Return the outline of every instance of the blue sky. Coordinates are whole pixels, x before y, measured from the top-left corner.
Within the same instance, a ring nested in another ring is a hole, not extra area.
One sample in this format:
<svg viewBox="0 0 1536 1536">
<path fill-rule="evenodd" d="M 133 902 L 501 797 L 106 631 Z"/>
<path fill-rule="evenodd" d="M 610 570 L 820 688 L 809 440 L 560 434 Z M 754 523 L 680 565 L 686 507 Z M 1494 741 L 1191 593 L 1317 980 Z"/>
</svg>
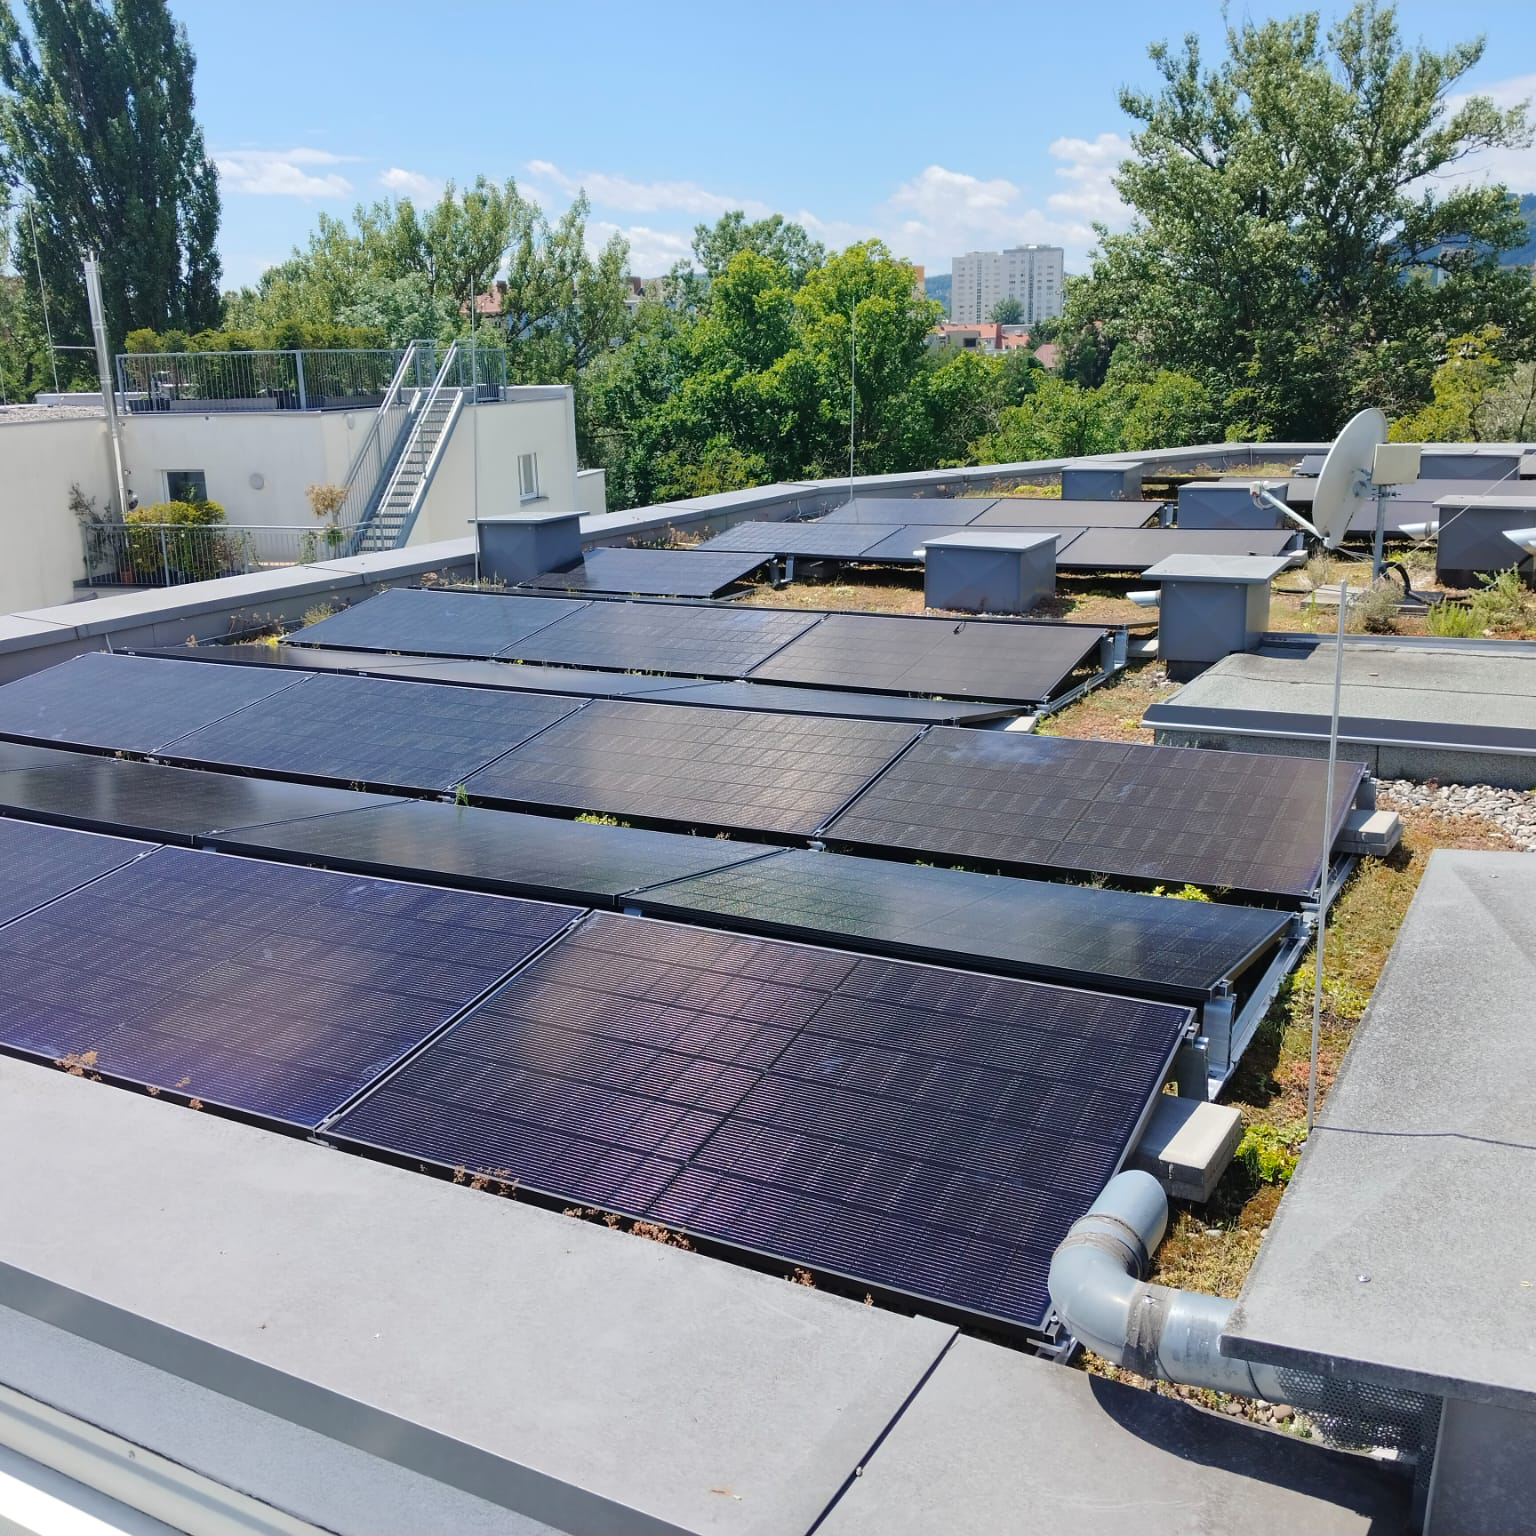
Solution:
<svg viewBox="0 0 1536 1536">
<path fill-rule="evenodd" d="M 1109 179 L 1130 129 L 1115 100 L 1121 84 L 1151 84 L 1146 43 L 1195 30 L 1215 46 L 1223 26 L 1217 0 L 1068 4 L 744 3 L 685 8 L 571 0 L 561 5 L 284 0 L 170 0 L 197 53 L 198 112 L 223 175 L 225 282 L 247 283 L 304 237 L 321 211 L 337 214 L 392 191 L 430 198 L 448 178 L 511 177 L 553 213 L 583 184 L 593 205 L 593 234 L 625 233 L 638 275 L 655 276 L 686 251 L 693 225 L 731 207 L 796 216 L 831 246 L 876 234 L 932 272 L 947 271 L 953 254 L 1035 239 L 1065 245 L 1069 270 L 1082 269 L 1094 219 L 1125 221 Z M 1490 46 L 1471 83 L 1507 103 L 1536 95 L 1536 7 L 1527 0 L 1487 0 L 1466 9 L 1408 0 L 1398 8 L 1404 34 L 1439 48 L 1482 31 Z M 1471 169 L 1536 192 L 1536 150 Z"/>
</svg>

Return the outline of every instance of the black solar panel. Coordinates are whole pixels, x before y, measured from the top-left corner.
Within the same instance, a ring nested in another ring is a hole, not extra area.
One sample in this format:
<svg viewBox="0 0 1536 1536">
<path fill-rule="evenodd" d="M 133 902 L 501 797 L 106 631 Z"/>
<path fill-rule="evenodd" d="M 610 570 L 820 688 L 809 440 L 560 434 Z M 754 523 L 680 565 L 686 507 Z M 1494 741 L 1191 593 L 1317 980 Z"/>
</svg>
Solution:
<svg viewBox="0 0 1536 1536">
<path fill-rule="evenodd" d="M 746 682 L 693 683 L 662 693 L 647 694 L 646 703 L 679 703 L 702 707 L 764 711 L 793 714 L 832 715 L 853 718 L 930 723 L 981 723 L 1018 713 L 1017 704 L 912 698 Z"/>
<path fill-rule="evenodd" d="M 306 681 L 263 704 L 165 744 L 163 754 L 176 759 L 357 784 L 414 789 L 451 789 L 477 769 L 581 706 L 574 699 L 329 674 L 312 674 Z M 209 668 L 182 666 L 182 672 L 204 673 Z"/>
<path fill-rule="evenodd" d="M 986 867 L 1040 867 L 1294 897 L 1308 894 L 1318 879 L 1327 765 L 1315 760 L 951 729 L 937 726 L 825 829 L 828 838 L 848 845 L 970 861 Z M 1335 822 L 1341 828 L 1364 770 L 1349 762 L 1336 769 Z"/>
<path fill-rule="evenodd" d="M 690 876 L 763 856 L 771 847 L 753 842 L 601 825 L 428 801 L 406 801 L 378 810 L 366 809 L 233 831 L 209 840 L 230 850 L 273 854 L 381 876 L 422 879 L 521 896 L 607 905 L 638 886 Z"/>
<path fill-rule="evenodd" d="M 848 523 L 764 521 L 738 523 L 699 546 L 699 552 L 721 553 L 758 552 L 765 557 L 774 554 L 845 560 L 855 559 L 882 540 L 888 529 L 883 526 Z"/>
<path fill-rule="evenodd" d="M 66 749 L 37 746 L 25 743 L 0 740 L 0 773 L 70 765 L 86 760 L 85 756 Z"/>
<path fill-rule="evenodd" d="M 963 526 L 974 521 L 997 503 L 990 498 L 942 498 L 938 497 L 894 498 L 858 498 L 834 508 L 818 520 L 825 523 L 859 523 L 894 526 L 915 523 L 934 525 Z"/>
<path fill-rule="evenodd" d="M 565 599 L 401 588 L 392 588 L 290 636 L 292 644 L 390 652 L 394 651 L 469 657 L 488 657 L 516 643 L 537 630 L 572 613 L 571 604 Z"/>
<path fill-rule="evenodd" d="M 400 803 L 390 797 L 338 789 L 81 754 L 58 753 L 61 763 L 0 776 L 0 810 L 69 826 L 152 837 L 158 840 L 189 842 L 224 829 L 330 815 L 364 806 L 382 806 Z"/>
<path fill-rule="evenodd" d="M 629 898 L 632 904 L 655 916 L 694 916 L 750 931 L 812 941 L 833 941 L 907 958 L 978 966 L 1032 977 L 1200 1002 L 1277 940 L 1293 919 L 1286 913 L 830 855 L 789 849 L 751 864 L 681 880 Z"/>
<path fill-rule="evenodd" d="M 750 674 L 753 680 L 798 683 L 816 686 L 1032 702 L 1045 701 L 1098 645 L 1103 632 L 1085 627 L 997 623 L 993 621 L 910 618 L 835 613 Z"/>
<path fill-rule="evenodd" d="M 1057 554 L 1058 570 L 1142 571 L 1168 556 L 1182 554 L 1209 555 L 1279 555 L 1292 546 L 1298 536 L 1297 531 L 1271 530 L 1236 530 L 1112 529 L 1090 527 Z"/>
<path fill-rule="evenodd" d="M 757 608 L 691 606 L 687 604 L 594 602 L 505 654 L 526 662 L 549 662 L 633 672 L 662 672 L 685 676 L 738 678 L 817 622 L 822 615 Z"/>
<path fill-rule="evenodd" d="M 98 1072 L 310 1128 L 567 925 L 577 909 L 267 864 L 181 849 L 162 849 L 0 930 L 0 1038 L 9 1048 L 49 1059 L 84 1057 Z"/>
<path fill-rule="evenodd" d="M 97 652 L 84 655 L 0 687 L 0 733 L 112 750 L 151 752 L 168 740 L 303 682 L 301 678 L 276 671 L 245 669 L 186 668 L 172 661 Z"/>
<path fill-rule="evenodd" d="M 1016 497 L 1000 499 L 971 525 L 978 527 L 1058 527 L 1069 525 L 1087 527 L 1136 529 L 1147 523 L 1158 511 L 1158 504 L 1140 501 L 1070 500 Z"/>
<path fill-rule="evenodd" d="M 922 564 L 924 558 L 922 547 L 926 542 L 960 532 L 952 527 L 914 525 L 897 529 L 886 538 L 866 552 L 863 558 L 872 563 Z M 1080 527 L 1049 527 L 1041 526 L 1029 530 L 1036 533 L 1056 533 L 1058 550 L 1074 539 L 1084 530 Z"/>
<path fill-rule="evenodd" d="M 6 924 L 151 851 L 153 844 L 0 818 L 0 924 Z"/>
<path fill-rule="evenodd" d="M 751 554 L 743 555 L 701 549 L 683 550 L 600 548 L 588 551 L 580 565 L 568 572 L 549 572 L 522 584 L 532 588 L 606 594 L 711 598 L 731 587 L 763 563 L 763 559 Z"/>
<path fill-rule="evenodd" d="M 914 727 L 879 722 L 661 706 L 633 701 L 599 701 L 466 781 L 471 796 L 675 823 L 685 826 L 807 835 L 860 789 L 916 735 Z"/>
<path fill-rule="evenodd" d="M 595 915 L 343 1116 L 331 1134 L 402 1158 L 497 1175 L 548 1195 L 649 1217 L 726 1244 L 1032 1329 L 1043 1324 L 1049 1305 L 1044 1278 L 1052 1249 L 1118 1166 L 1190 1020 L 1182 1009 L 623 918 Z"/>
</svg>

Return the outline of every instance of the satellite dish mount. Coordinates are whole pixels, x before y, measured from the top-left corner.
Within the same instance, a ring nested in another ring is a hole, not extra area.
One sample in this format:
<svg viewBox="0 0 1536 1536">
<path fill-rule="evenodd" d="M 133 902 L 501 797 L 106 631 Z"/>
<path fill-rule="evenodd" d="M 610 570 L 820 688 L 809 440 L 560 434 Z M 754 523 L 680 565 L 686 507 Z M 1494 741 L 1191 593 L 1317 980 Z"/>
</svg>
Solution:
<svg viewBox="0 0 1536 1536">
<path fill-rule="evenodd" d="M 1287 519 L 1319 539 L 1326 549 L 1336 548 L 1346 536 L 1355 515 L 1375 493 L 1372 478 L 1376 447 L 1386 441 L 1387 421 L 1380 409 L 1370 408 L 1358 413 L 1347 423 L 1330 448 L 1316 482 L 1311 521 L 1304 518 L 1283 501 L 1256 485 L 1253 492 L 1255 501 L 1272 507 Z"/>
</svg>

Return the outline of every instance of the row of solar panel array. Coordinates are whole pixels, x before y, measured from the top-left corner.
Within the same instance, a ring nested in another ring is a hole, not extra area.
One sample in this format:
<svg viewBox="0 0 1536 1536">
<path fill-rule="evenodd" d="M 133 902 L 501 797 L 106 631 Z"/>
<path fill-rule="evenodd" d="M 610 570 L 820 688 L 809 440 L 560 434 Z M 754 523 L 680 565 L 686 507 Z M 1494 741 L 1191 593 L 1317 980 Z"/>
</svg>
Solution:
<svg viewBox="0 0 1536 1536">
<path fill-rule="evenodd" d="M 490 1178 L 565 1203 L 600 1207 L 924 1302 L 1037 1330 L 1048 1318 L 1046 1273 L 1052 1249 L 1124 1159 L 1191 1023 L 1188 1010 L 547 904 L 296 868 L 0 819 L 0 862 L 10 872 L 0 930 L 0 1041 L 9 1051 L 300 1129 L 345 1146 Z"/>
<path fill-rule="evenodd" d="M 1284 912 L 1178 901 L 1107 889 L 1064 885 L 675 833 L 593 824 L 0 742 L 0 814 L 91 830 L 508 895 L 663 915 L 900 956 L 1201 1004 L 1264 956 L 1292 922 Z"/>
<path fill-rule="evenodd" d="M 1037 704 L 1051 698 L 1097 649 L 1105 631 L 1089 626 L 855 614 L 658 602 L 597 602 L 546 597 L 391 589 L 291 636 L 292 644 L 351 650 L 507 660 L 639 674 L 660 673 L 682 678 L 750 679 L 762 683 Z"/>
<path fill-rule="evenodd" d="M 987 868 L 1046 869 L 1304 898 L 1322 872 L 1316 829 L 1329 795 L 1327 769 L 1316 761 L 879 722 L 655 705 L 639 700 L 583 700 L 427 683 L 94 653 L 0 688 L 0 736 L 306 780 L 426 794 L 458 789 L 479 801 L 555 812 L 617 815 L 692 830 L 742 832 L 802 841 L 817 837 L 860 850 L 969 861 Z M 1337 768 L 1331 802 L 1336 836 L 1354 799 L 1363 769 L 1349 762 Z"/>
</svg>

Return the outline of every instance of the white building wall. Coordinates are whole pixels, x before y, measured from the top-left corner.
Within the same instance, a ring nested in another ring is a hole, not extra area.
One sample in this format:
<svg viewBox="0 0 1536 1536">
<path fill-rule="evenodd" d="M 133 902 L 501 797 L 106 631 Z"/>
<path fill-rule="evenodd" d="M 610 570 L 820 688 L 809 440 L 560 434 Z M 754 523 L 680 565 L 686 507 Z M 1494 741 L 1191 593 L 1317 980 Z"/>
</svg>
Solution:
<svg viewBox="0 0 1536 1536">
<path fill-rule="evenodd" d="M 1028 245 L 997 252 L 974 252 L 952 259 L 951 322 L 971 325 L 988 320 L 994 306 L 1004 298 L 1017 298 L 1024 306 L 1026 323 L 1061 315 L 1064 277 L 1064 251 L 1056 247 Z"/>
</svg>

